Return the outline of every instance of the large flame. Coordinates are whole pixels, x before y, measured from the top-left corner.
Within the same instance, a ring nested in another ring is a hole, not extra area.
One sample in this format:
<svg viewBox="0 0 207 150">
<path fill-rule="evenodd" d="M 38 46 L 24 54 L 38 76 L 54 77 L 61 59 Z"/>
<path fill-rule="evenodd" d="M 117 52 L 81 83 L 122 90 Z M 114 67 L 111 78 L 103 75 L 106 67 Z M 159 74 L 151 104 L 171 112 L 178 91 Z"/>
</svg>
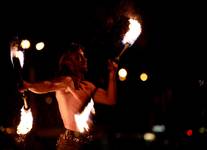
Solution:
<svg viewBox="0 0 207 150">
<path fill-rule="evenodd" d="M 95 114 L 94 103 L 92 97 L 90 101 L 88 104 L 80 114 L 75 114 L 75 118 L 76 124 L 80 132 L 88 131 L 90 127 L 90 120 L 91 122 L 90 118 L 91 120 L 90 115 L 92 114 L 90 113 Z"/>
<path fill-rule="evenodd" d="M 130 24 L 129 25 L 129 29 L 125 35 L 122 41 L 123 44 L 127 44 L 127 43 L 131 45 L 133 44 L 141 33 L 141 26 L 139 22 L 137 20 L 130 18 L 129 20 Z"/>
<path fill-rule="evenodd" d="M 20 122 L 17 128 L 17 134 L 27 134 L 32 128 L 33 124 L 33 120 L 32 113 L 30 107 L 27 111 L 24 107 L 24 105 L 21 110 L 21 115 Z"/>
</svg>

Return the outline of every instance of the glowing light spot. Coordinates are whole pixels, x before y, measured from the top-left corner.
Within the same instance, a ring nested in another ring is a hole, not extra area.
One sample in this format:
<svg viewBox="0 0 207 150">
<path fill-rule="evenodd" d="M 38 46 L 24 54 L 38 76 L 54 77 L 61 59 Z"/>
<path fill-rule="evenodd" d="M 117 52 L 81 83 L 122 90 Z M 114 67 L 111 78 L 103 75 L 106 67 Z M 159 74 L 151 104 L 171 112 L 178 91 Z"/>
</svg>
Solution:
<svg viewBox="0 0 207 150">
<path fill-rule="evenodd" d="M 127 76 L 127 72 L 126 69 L 122 68 L 118 71 L 118 74 L 119 78 L 122 82 L 123 81 L 125 80 Z"/>
<path fill-rule="evenodd" d="M 22 40 L 20 45 L 22 45 L 20 46 L 24 49 L 26 49 L 30 48 L 30 44 L 31 45 L 29 40 Z"/>
<path fill-rule="evenodd" d="M 201 127 L 200 129 L 199 127 L 199 131 L 201 134 L 205 133 L 206 130 L 205 127 Z"/>
<path fill-rule="evenodd" d="M 44 42 L 40 42 L 36 44 L 36 50 L 42 50 L 43 49 L 45 45 Z"/>
<path fill-rule="evenodd" d="M 146 81 L 148 79 L 148 75 L 146 73 L 142 73 L 140 76 L 140 78 L 142 81 Z"/>
<path fill-rule="evenodd" d="M 153 132 L 164 132 L 165 130 L 165 125 L 154 125 L 152 129 Z"/>
<path fill-rule="evenodd" d="M 186 133 L 188 136 L 192 136 L 193 135 L 193 131 L 190 129 L 186 131 Z"/>
<path fill-rule="evenodd" d="M 154 141 L 156 137 L 154 133 L 145 133 L 144 136 L 144 140 L 149 141 Z"/>
</svg>

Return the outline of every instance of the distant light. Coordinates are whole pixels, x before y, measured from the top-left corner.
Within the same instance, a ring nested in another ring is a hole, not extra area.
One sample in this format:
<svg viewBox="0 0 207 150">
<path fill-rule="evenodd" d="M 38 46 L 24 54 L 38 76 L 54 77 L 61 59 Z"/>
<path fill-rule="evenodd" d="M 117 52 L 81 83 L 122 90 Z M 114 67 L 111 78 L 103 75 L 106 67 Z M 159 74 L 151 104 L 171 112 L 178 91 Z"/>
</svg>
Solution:
<svg viewBox="0 0 207 150">
<path fill-rule="evenodd" d="M 200 133 L 202 134 L 206 132 L 206 128 L 204 127 L 200 127 L 199 130 Z"/>
<path fill-rule="evenodd" d="M 165 130 L 165 125 L 154 125 L 152 129 L 153 132 L 164 132 Z"/>
<path fill-rule="evenodd" d="M 40 42 L 36 44 L 36 50 L 42 50 L 43 49 L 45 45 L 44 42 Z"/>
<path fill-rule="evenodd" d="M 117 138 L 121 138 L 121 133 L 116 133 L 115 136 Z"/>
<path fill-rule="evenodd" d="M 20 45 L 23 49 L 27 49 L 30 48 L 30 41 L 25 39 L 26 40 L 22 40 Z"/>
<path fill-rule="evenodd" d="M 146 81 L 148 79 L 148 75 L 146 73 L 142 73 L 140 76 L 140 78 L 142 81 Z"/>
<path fill-rule="evenodd" d="M 126 79 L 127 73 L 126 69 L 122 68 L 118 71 L 119 80 L 120 79 L 122 81 L 124 81 Z"/>
<path fill-rule="evenodd" d="M 6 128 L 6 133 L 9 134 L 13 134 L 14 133 L 14 129 L 12 128 Z"/>
<path fill-rule="evenodd" d="M 186 133 L 188 136 L 192 136 L 193 132 L 190 128 L 189 130 L 186 131 Z"/>
<path fill-rule="evenodd" d="M 144 140 L 147 141 L 154 141 L 156 137 L 154 133 L 145 133 L 144 136 Z"/>
</svg>

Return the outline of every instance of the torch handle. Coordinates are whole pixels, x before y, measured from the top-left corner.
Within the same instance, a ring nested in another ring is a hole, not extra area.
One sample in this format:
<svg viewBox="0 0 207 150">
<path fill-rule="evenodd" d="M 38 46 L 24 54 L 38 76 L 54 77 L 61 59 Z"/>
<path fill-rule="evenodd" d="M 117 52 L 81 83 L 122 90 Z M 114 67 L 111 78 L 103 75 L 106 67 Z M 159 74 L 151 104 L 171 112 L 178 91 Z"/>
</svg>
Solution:
<svg viewBox="0 0 207 150">
<path fill-rule="evenodd" d="M 25 94 L 25 91 L 22 95 L 24 103 L 24 109 L 27 110 L 29 108 Z"/>
<path fill-rule="evenodd" d="M 119 54 L 115 59 L 118 63 L 120 59 L 120 58 L 122 55 L 130 45 L 131 44 L 127 43 L 124 45 L 124 47 Z"/>
<path fill-rule="evenodd" d="M 21 88 L 22 86 L 23 79 L 22 74 L 22 69 L 20 63 L 19 58 L 15 57 L 12 58 L 13 62 L 13 67 L 16 79 L 17 84 L 17 88 Z"/>
</svg>

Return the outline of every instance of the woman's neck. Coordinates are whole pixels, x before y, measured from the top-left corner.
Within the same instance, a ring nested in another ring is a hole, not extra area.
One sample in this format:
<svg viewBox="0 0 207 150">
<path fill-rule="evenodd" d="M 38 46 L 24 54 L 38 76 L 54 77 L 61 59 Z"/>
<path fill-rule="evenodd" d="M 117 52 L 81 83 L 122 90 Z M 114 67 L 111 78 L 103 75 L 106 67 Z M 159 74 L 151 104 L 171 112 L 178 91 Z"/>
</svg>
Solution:
<svg viewBox="0 0 207 150">
<path fill-rule="evenodd" d="M 78 74 L 80 75 L 72 76 L 72 78 L 74 82 L 75 88 L 78 89 L 80 88 L 80 83 L 83 79 L 84 81 L 84 75 L 82 74 Z"/>
</svg>

